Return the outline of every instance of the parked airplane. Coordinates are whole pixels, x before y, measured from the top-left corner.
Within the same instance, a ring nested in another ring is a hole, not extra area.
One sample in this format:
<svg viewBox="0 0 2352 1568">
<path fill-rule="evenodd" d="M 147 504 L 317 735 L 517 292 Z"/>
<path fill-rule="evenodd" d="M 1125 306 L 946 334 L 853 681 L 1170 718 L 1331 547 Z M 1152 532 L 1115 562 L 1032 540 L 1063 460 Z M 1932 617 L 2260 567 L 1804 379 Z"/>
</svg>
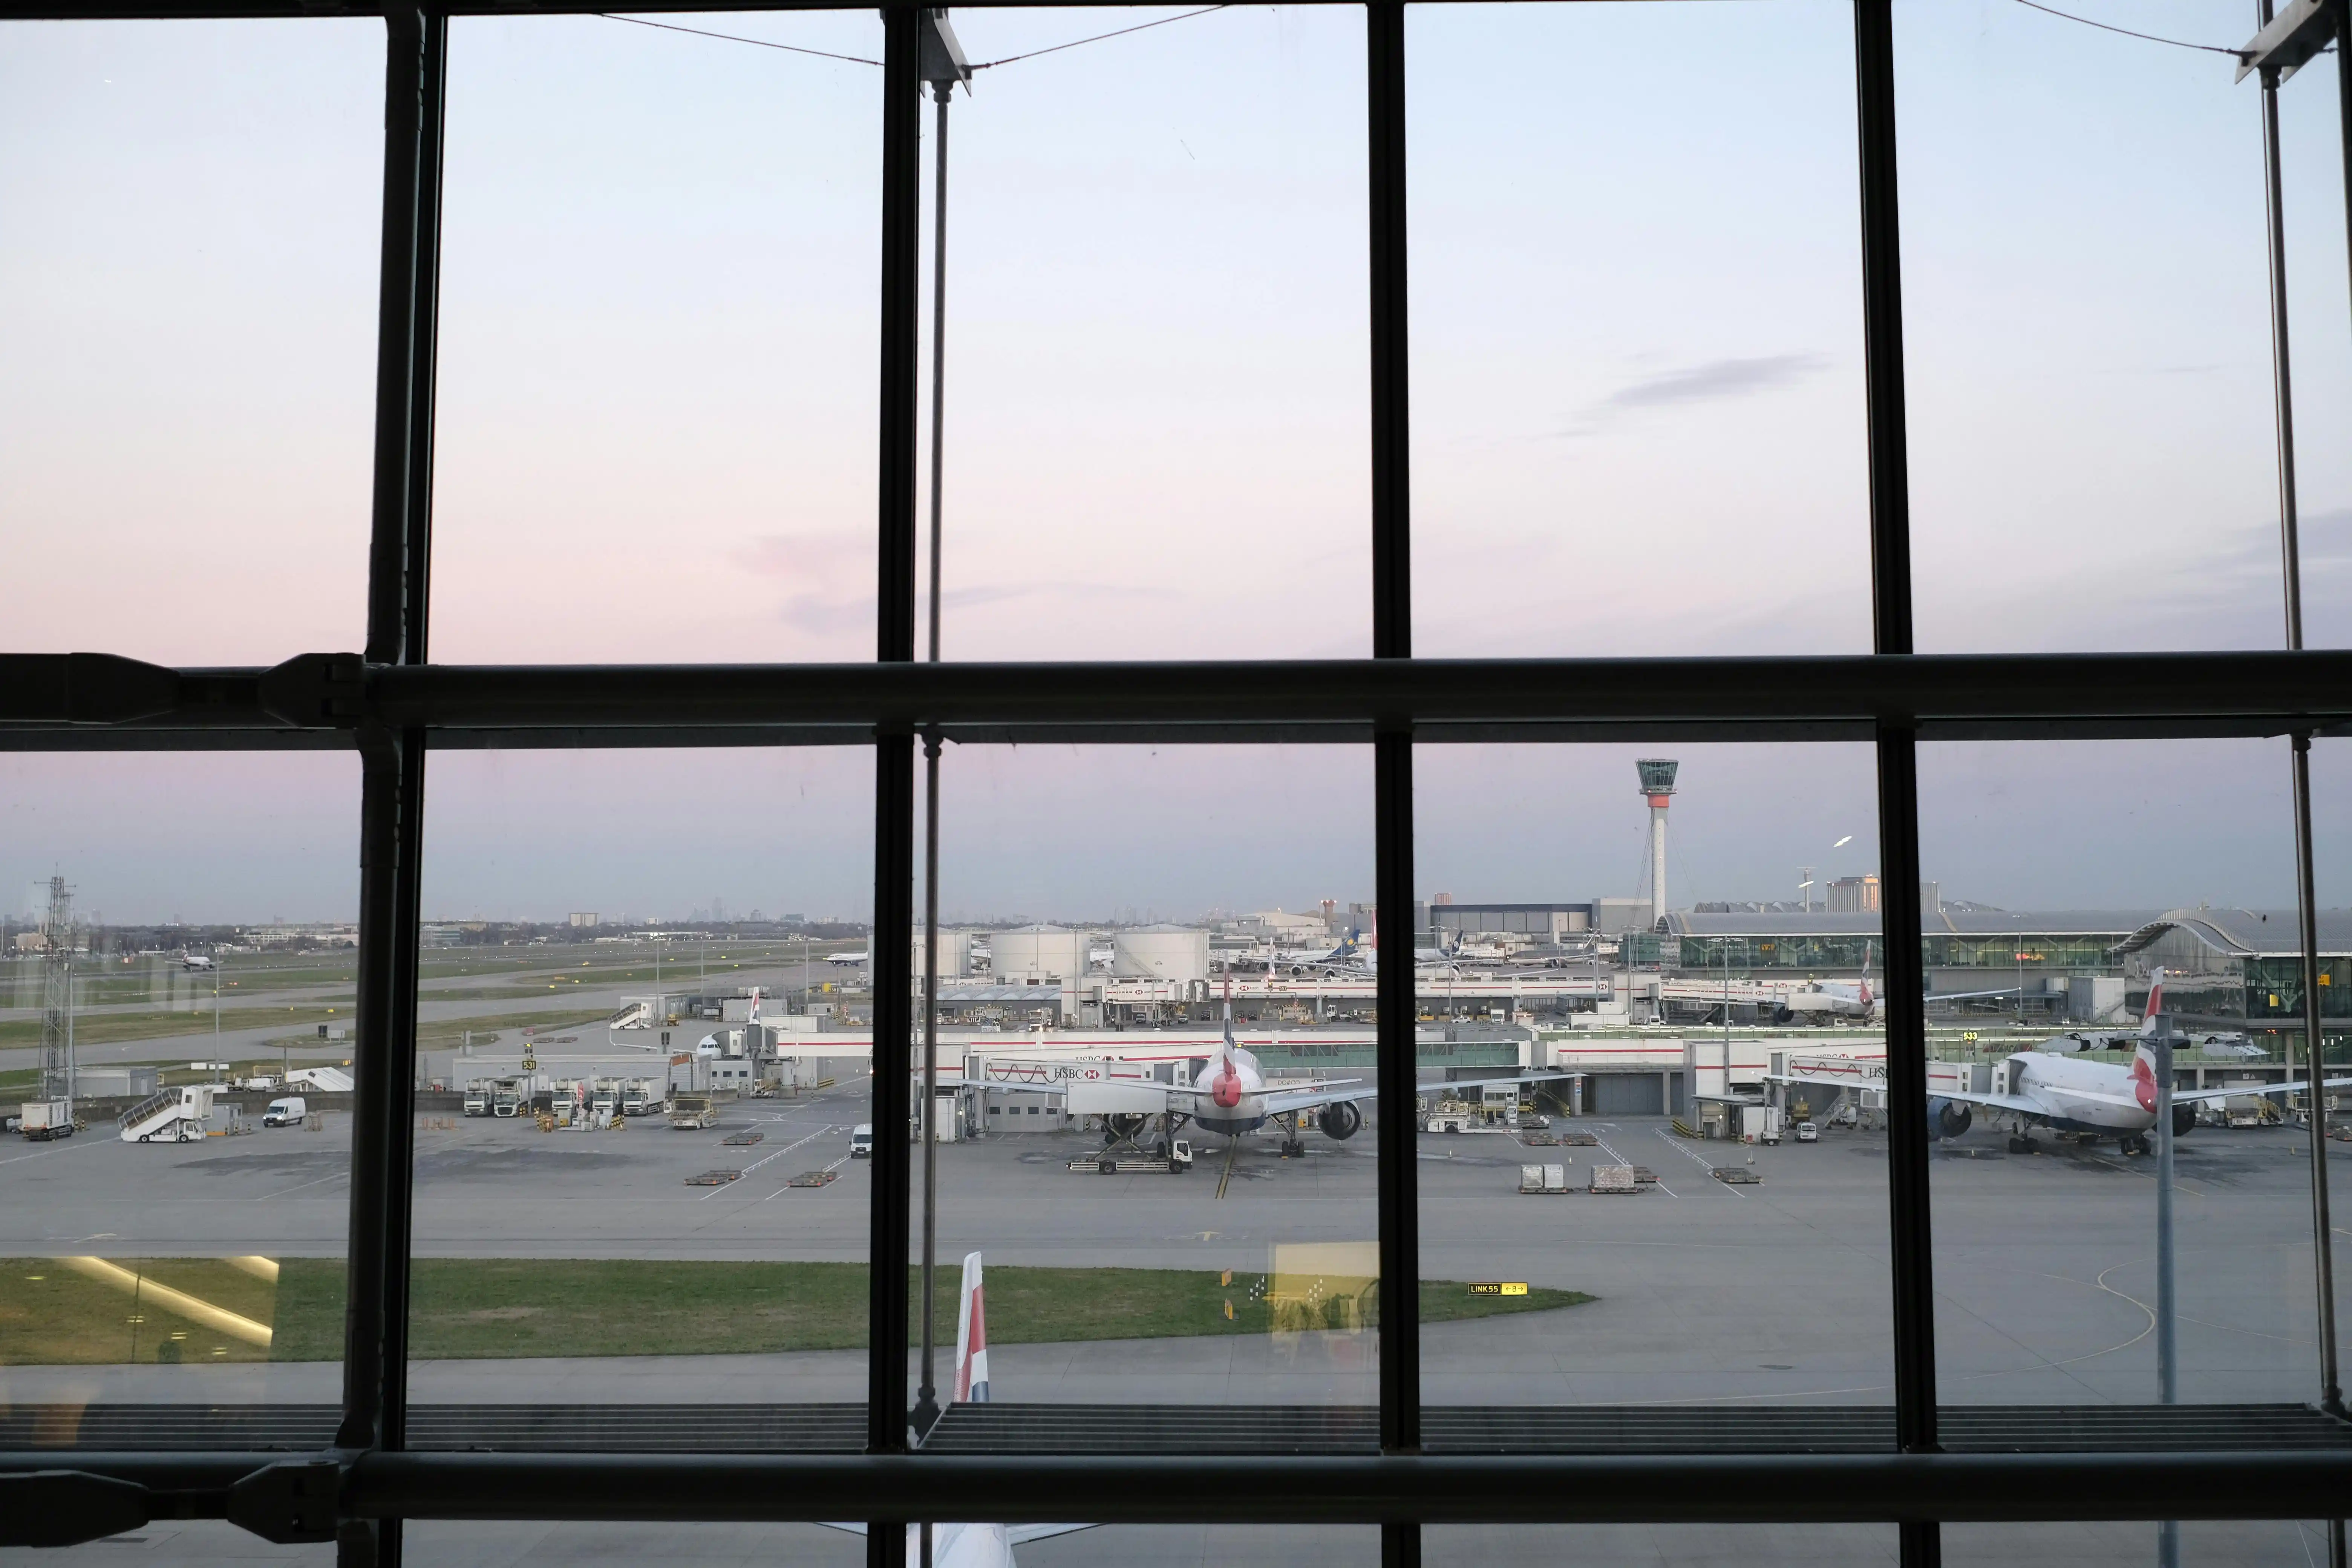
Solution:
<svg viewBox="0 0 2352 1568">
<path fill-rule="evenodd" d="M 1377 936 L 1371 943 L 1361 942 L 1360 932 L 1353 931 L 1326 954 L 1295 953 L 1279 955 L 1275 961 L 1275 971 L 1300 978 L 1318 972 L 1329 978 L 1342 973 L 1370 973 L 1377 972 Z"/>
<path fill-rule="evenodd" d="M 862 949 L 852 952 L 836 952 L 825 955 L 824 961 L 830 964 L 846 966 L 864 966 L 868 961 L 868 951 Z"/>
<path fill-rule="evenodd" d="M 1826 1018 L 1854 1018 L 1866 1021 L 1884 1017 L 1884 1001 L 1874 994 L 1869 976 L 1874 944 L 1866 943 L 1864 973 L 1857 983 L 1811 981 L 1804 991 L 1790 993 L 1774 1005 L 1773 1021 L 1781 1025 L 1800 1019 L 1815 1023 Z"/>
<path fill-rule="evenodd" d="M 1111 1137 L 1136 1137 L 1154 1116 L 1163 1119 L 1163 1141 L 1187 1121 L 1234 1139 L 1274 1122 L 1296 1144 L 1302 1131 L 1301 1119 L 1311 1113 L 1321 1132 L 1337 1142 L 1352 1137 L 1363 1124 L 1360 1102 L 1376 1098 L 1377 1089 L 1360 1079 L 1270 1079 L 1255 1055 L 1234 1042 L 1230 979 L 1226 980 L 1223 1039 L 1216 1054 L 1192 1064 L 1175 1064 L 1176 1081 L 1165 1082 L 1141 1075 L 1150 1070 L 1149 1064 L 1134 1064 L 1135 1078 L 1116 1077 L 1092 1089 L 1091 1095 L 1101 1105 Z M 1450 1093 L 1503 1083 L 1520 1084 L 1567 1077 L 1565 1073 L 1550 1072 L 1486 1079 L 1452 1081 L 1429 1087 Z M 1118 1064 L 1105 1064 L 1116 1074 Z"/>
<path fill-rule="evenodd" d="M 1931 1092 L 1928 1108 L 1929 1138 L 1957 1137 L 1968 1131 L 1979 1108 L 1990 1112 L 1996 1125 L 2006 1120 L 2012 1129 L 2011 1147 L 2019 1152 L 2031 1149 L 2030 1132 L 2035 1126 L 2076 1134 L 2088 1141 L 2113 1135 L 2125 1154 L 2147 1154 L 2159 1103 L 2156 1044 L 2179 1038 L 2162 1005 L 2163 971 L 2155 972 L 2139 1033 L 2131 1037 L 2135 1055 L 2129 1066 L 2077 1060 L 2055 1050 L 2014 1053 L 1994 1068 L 1994 1092 L 1981 1094 L 1937 1089 Z M 2198 1103 L 2256 1094 L 2284 1094 L 2302 1090 L 2301 1082 L 2254 1088 L 2243 1085 L 2204 1090 L 2174 1090 L 2171 1133 L 2184 1135 L 2194 1126 Z M 2092 1037 L 2075 1037 L 2074 1050 L 2095 1048 Z M 2352 1078 L 2324 1080 L 2323 1089 L 2352 1085 Z"/>
<path fill-rule="evenodd" d="M 933 1524 L 930 1568 L 1016 1568 L 1013 1549 L 1018 1545 L 1095 1528 L 1092 1524 L 1068 1523 L 1019 1524 L 940 1522 Z M 984 1315 L 982 1254 L 974 1251 L 964 1258 L 958 1323 L 955 1370 L 948 1404 L 988 1403 L 990 1394 Z M 922 1568 L 919 1525 L 908 1525 L 906 1561 L 910 1568 Z M 841 1522 L 827 1527 L 863 1536 L 868 1529 L 864 1523 Z"/>
</svg>

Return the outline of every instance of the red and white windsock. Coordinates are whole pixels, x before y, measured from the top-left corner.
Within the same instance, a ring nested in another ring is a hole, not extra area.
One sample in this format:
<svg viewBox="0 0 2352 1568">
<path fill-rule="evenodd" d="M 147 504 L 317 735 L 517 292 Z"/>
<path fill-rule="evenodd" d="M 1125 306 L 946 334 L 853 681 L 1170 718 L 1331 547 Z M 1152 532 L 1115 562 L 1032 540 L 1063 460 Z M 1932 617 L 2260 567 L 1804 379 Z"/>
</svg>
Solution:
<svg viewBox="0 0 2352 1568">
<path fill-rule="evenodd" d="M 951 1402 L 987 1403 L 990 1399 L 982 1279 L 982 1255 L 976 1251 L 966 1255 L 963 1263 L 959 1315 L 955 1372 Z"/>
</svg>

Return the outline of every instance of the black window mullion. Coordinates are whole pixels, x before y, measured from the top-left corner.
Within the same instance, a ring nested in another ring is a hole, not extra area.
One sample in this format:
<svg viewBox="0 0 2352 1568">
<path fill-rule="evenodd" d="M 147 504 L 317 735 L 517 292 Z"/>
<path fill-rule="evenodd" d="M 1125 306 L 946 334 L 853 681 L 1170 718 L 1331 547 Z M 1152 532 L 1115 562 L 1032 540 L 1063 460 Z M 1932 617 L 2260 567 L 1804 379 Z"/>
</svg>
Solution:
<svg viewBox="0 0 2352 1568">
<path fill-rule="evenodd" d="M 362 872 L 351 1208 L 348 1245 L 344 1403 L 337 1446 L 352 1450 L 404 1447 L 405 1374 L 424 733 L 370 721 L 362 726 Z M 371 664 L 418 664 L 425 658 L 434 346 L 446 16 L 411 9 L 388 12 L 375 428 L 365 657 Z M 341 1524 L 339 1560 L 391 1568 L 400 1561 L 399 1521 L 390 1520 Z"/>
<path fill-rule="evenodd" d="M 1906 1452 L 1929 1452 L 1937 1447 L 1927 1141 L 1916 725 L 1882 719 L 1876 733 L 1883 927 L 1886 950 L 1886 1047 L 1893 1327 L 1897 1447 Z M 1891 0 L 1857 0 L 1854 12 L 1874 654 L 1908 657 L 1914 647 Z M 1901 1555 L 1905 1568 L 1932 1568 L 1940 1559 L 1940 1527 L 1932 1521 L 1901 1524 Z"/>
<path fill-rule="evenodd" d="M 1381 1269 L 1380 1416 L 1382 1451 L 1411 1454 L 1420 1448 L 1419 1264 L 1414 1119 L 1415 1051 L 1412 900 L 1413 827 L 1412 729 L 1400 724 L 1381 726 L 1375 738 L 1375 917 L 1386 924 L 1388 957 L 1376 977 L 1376 1079 L 1381 1113 L 1378 1158 L 1378 1229 Z M 1373 656 L 1382 660 L 1411 658 L 1411 573 L 1404 5 L 1402 0 L 1368 0 L 1367 17 L 1370 349 Z M 1391 1521 L 1382 1526 L 1383 1568 L 1413 1568 L 1422 1559 L 1419 1524 Z"/>
<path fill-rule="evenodd" d="M 870 1203 L 867 1451 L 902 1454 L 908 1447 L 908 1258 L 911 1201 L 908 1056 L 912 1037 L 913 741 L 910 731 L 895 726 L 876 740 L 875 903 L 871 942 L 874 1139 Z M 884 7 L 883 124 L 878 476 L 877 661 L 910 664 L 915 651 L 919 208 L 920 9 L 895 0 Z M 896 1523 L 871 1521 L 866 1537 L 868 1568 L 898 1568 L 905 1561 L 905 1531 Z"/>
</svg>

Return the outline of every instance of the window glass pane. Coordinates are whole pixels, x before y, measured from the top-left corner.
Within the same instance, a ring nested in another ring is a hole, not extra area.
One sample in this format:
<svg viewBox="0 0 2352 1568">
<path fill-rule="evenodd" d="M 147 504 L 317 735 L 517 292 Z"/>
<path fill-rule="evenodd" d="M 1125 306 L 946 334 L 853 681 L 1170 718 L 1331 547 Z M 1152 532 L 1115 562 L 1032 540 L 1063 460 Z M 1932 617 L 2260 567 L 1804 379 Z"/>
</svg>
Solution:
<svg viewBox="0 0 2352 1568">
<path fill-rule="evenodd" d="M 1687 1442 L 1703 1414 L 1707 1447 L 1780 1447 L 1790 1440 L 1787 1407 L 1891 1405 L 1882 940 L 1873 756 L 1866 746 L 1671 746 L 1672 761 L 1625 746 L 1422 746 L 1415 752 L 1415 964 L 1423 1105 L 1419 1137 L 1424 1440 L 1431 1447 L 1575 1447 Z M 1891 1425 L 1822 1413 L 1832 1439 L 1892 1442 Z M 1600 1420 L 1578 1423 L 1544 1408 L 1611 1406 Z M 1507 913 L 1542 931 L 1510 931 Z"/>
<path fill-rule="evenodd" d="M 1419 5 L 1409 9 L 1415 650 L 1453 656 L 1866 651 L 1871 638 L 1851 8 L 1820 0 L 1773 4 Z"/>
<path fill-rule="evenodd" d="M 2278 740 L 1924 745 L 1920 752 L 1922 862 L 1944 889 L 1943 930 L 1927 934 L 1930 1119 L 1939 1397 L 1946 1405 L 2150 1406 L 2162 1402 L 2163 1133 L 2174 1129 L 2171 1215 L 2178 1403 L 2302 1403 L 2317 1390 L 2308 1132 L 2282 1092 L 2294 1037 L 2277 1026 L 2278 973 L 2297 946 L 2287 747 Z M 2173 1086 L 2169 1123 L 2162 1121 L 2163 1042 L 2169 1037 Z"/>
<path fill-rule="evenodd" d="M 1113 658 L 1365 655 L 1369 653 L 1368 374 L 1362 16 L 1346 7 L 1220 11 L 1082 47 L 1032 53 L 1180 13 L 1109 7 L 961 11 L 952 23 L 971 60 L 992 63 L 950 107 L 942 652 L 956 658 Z M 926 103 L 924 158 L 932 157 L 935 109 Z"/>
<path fill-rule="evenodd" d="M 452 21 L 435 530 L 435 657 L 450 661 L 861 659 L 873 657 L 880 70 L 873 66 L 590 17 Z M 878 60 L 882 28 L 871 12 L 677 17 L 676 24 Z"/>
<path fill-rule="evenodd" d="M 9 215 L 1 256 L 0 494 L 7 497 L 11 646 L 26 651 L 92 648 L 172 664 L 268 663 L 305 649 L 356 647 L 362 639 L 370 495 L 384 37 L 379 20 L 0 23 L 0 208 Z"/>
<path fill-rule="evenodd" d="M 1209 1568 L 1375 1563 L 1381 1547 L 1379 1527 L 987 1525 L 961 1524 L 938 1526 L 933 1547 L 937 1563 L 984 1561 L 1026 1568 L 1083 1568 L 1107 1559 L 1154 1568 Z M 782 1561 L 845 1568 L 866 1562 L 860 1529 L 809 1524 L 597 1524 L 412 1521 L 404 1544 L 423 1562 L 471 1564 L 575 1562 L 585 1556 L 624 1561 L 658 1560 L 730 1565 L 746 1561 Z M 906 1560 L 920 1565 L 911 1534 Z"/>
<path fill-rule="evenodd" d="M 2352 420 L 2352 292 L 2348 292 L 2341 110 L 2331 62 L 2315 62 L 2315 68 L 2289 80 L 2279 96 L 2290 317 L 2305 642 L 2309 647 L 2342 647 L 2352 642 L 2352 452 L 2329 435 Z"/>
<path fill-rule="evenodd" d="M 1132 1440 L 1171 1449 L 1254 1452 L 1377 1446 L 1377 1103 L 1372 1092 L 1371 782 L 1368 747 L 950 747 L 941 759 L 940 910 L 934 1384 L 946 1413 L 929 1446 L 940 1451 L 1087 1444 L 1108 1411 L 1160 1410 Z M 967 1268 L 976 1267 L 987 1362 L 964 1372 Z M 923 1147 L 914 1150 L 912 1257 L 922 1257 Z"/>
<path fill-rule="evenodd" d="M 2352 753 L 2341 740 L 2321 740 L 2314 743 L 2311 757 L 2316 920 L 2326 1079 L 2352 1078 L 2352 912 L 2347 889 L 2352 883 Z M 2336 1331 L 2339 1347 L 2352 1339 L 2352 1149 L 2345 1136 L 2352 1131 L 2352 1084 L 2326 1089 L 2328 1141 L 2320 1146 L 2327 1169 Z M 2280 993 L 2280 1015 L 2288 1018 L 2304 1012 L 2301 982 L 2291 970 L 2284 978 L 2293 989 Z"/>
<path fill-rule="evenodd" d="M 1903 295 L 1917 641 L 1922 651 L 2280 646 L 2277 501 L 2258 97 L 2227 54 L 2165 47 L 2018 5 L 1953 5 L 1906 0 L 1894 8 L 1902 151 Z M 2243 43 L 2255 22 L 2250 7 L 2220 0 L 2159 0 L 2133 9 L 2132 28 L 2224 48 Z M 2341 227 L 2341 185 L 2329 202 Z"/>
<path fill-rule="evenodd" d="M 1707 1568 L 1723 1563 L 1799 1562 L 1824 1564 L 1824 1568 L 1877 1568 L 1898 1560 L 1897 1527 L 1891 1525 L 1771 1526 L 1675 1524 L 1570 1526 L 1436 1526 L 1423 1529 L 1423 1556 L 1433 1568 L 1508 1568 L 1569 1563 L 1598 1568 Z"/>
<path fill-rule="evenodd" d="M 7 1551 L 0 1559 L 14 1563 L 58 1564 L 59 1568 L 84 1568 L 88 1565 L 120 1565 L 131 1549 L 142 1554 L 136 1561 L 163 1564 L 171 1568 L 238 1568 L 250 1563 L 329 1565 L 337 1560 L 334 1542 L 276 1545 L 223 1520 L 154 1520 L 138 1529 L 69 1548 Z"/>
<path fill-rule="evenodd" d="M 749 1562 L 809 1563 L 814 1568 L 859 1568 L 866 1561 L 866 1542 L 857 1532 L 815 1524 L 678 1522 L 410 1521 L 404 1525 L 403 1551 L 415 1562 L 457 1568 L 523 1568 L 528 1565 L 598 1562 L 665 1562 L 727 1568 Z"/>
<path fill-rule="evenodd" d="M 0 755 L 0 789 L 14 831 L 0 837 L 0 1105 L 11 1130 L 0 1154 L 0 1447 L 320 1447 L 331 1440 L 341 1405 L 350 1163 L 359 768 L 351 753 L 100 755 Z"/>
<path fill-rule="evenodd" d="M 1944 1561 L 1958 1565 L 2044 1563 L 2138 1565 L 2157 1560 L 2159 1525 L 2153 1521 L 2072 1521 L 2016 1524 L 1945 1524 L 1941 1529 Z M 2179 1561 L 2195 1568 L 2233 1568 L 2239 1564 L 2302 1564 L 2326 1560 L 2328 1546 L 2325 1521 L 2188 1521 L 2178 1523 Z"/>
<path fill-rule="evenodd" d="M 748 748 L 725 751 L 435 752 L 427 775 L 411 1328 L 410 1444 L 423 1448 L 858 1448 L 865 1440 L 867 1184 L 852 1131 L 868 1120 L 869 999 L 861 984 L 872 884 L 870 751 Z"/>
</svg>

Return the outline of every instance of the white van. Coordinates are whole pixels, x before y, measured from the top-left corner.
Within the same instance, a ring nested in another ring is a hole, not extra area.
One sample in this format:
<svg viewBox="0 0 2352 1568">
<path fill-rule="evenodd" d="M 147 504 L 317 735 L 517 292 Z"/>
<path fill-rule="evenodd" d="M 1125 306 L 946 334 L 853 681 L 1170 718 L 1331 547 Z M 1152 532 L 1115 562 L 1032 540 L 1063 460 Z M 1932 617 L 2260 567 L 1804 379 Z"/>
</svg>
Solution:
<svg viewBox="0 0 2352 1568">
<path fill-rule="evenodd" d="M 298 1124 L 304 1121 L 307 1114 L 307 1105 L 303 1097 L 296 1096 L 276 1099 L 267 1107 L 262 1121 L 264 1127 L 280 1127 Z"/>
<path fill-rule="evenodd" d="M 873 1152 L 873 1125 L 869 1123 L 854 1126 L 852 1132 L 850 1153 L 852 1158 L 865 1157 L 871 1158 Z"/>
</svg>

